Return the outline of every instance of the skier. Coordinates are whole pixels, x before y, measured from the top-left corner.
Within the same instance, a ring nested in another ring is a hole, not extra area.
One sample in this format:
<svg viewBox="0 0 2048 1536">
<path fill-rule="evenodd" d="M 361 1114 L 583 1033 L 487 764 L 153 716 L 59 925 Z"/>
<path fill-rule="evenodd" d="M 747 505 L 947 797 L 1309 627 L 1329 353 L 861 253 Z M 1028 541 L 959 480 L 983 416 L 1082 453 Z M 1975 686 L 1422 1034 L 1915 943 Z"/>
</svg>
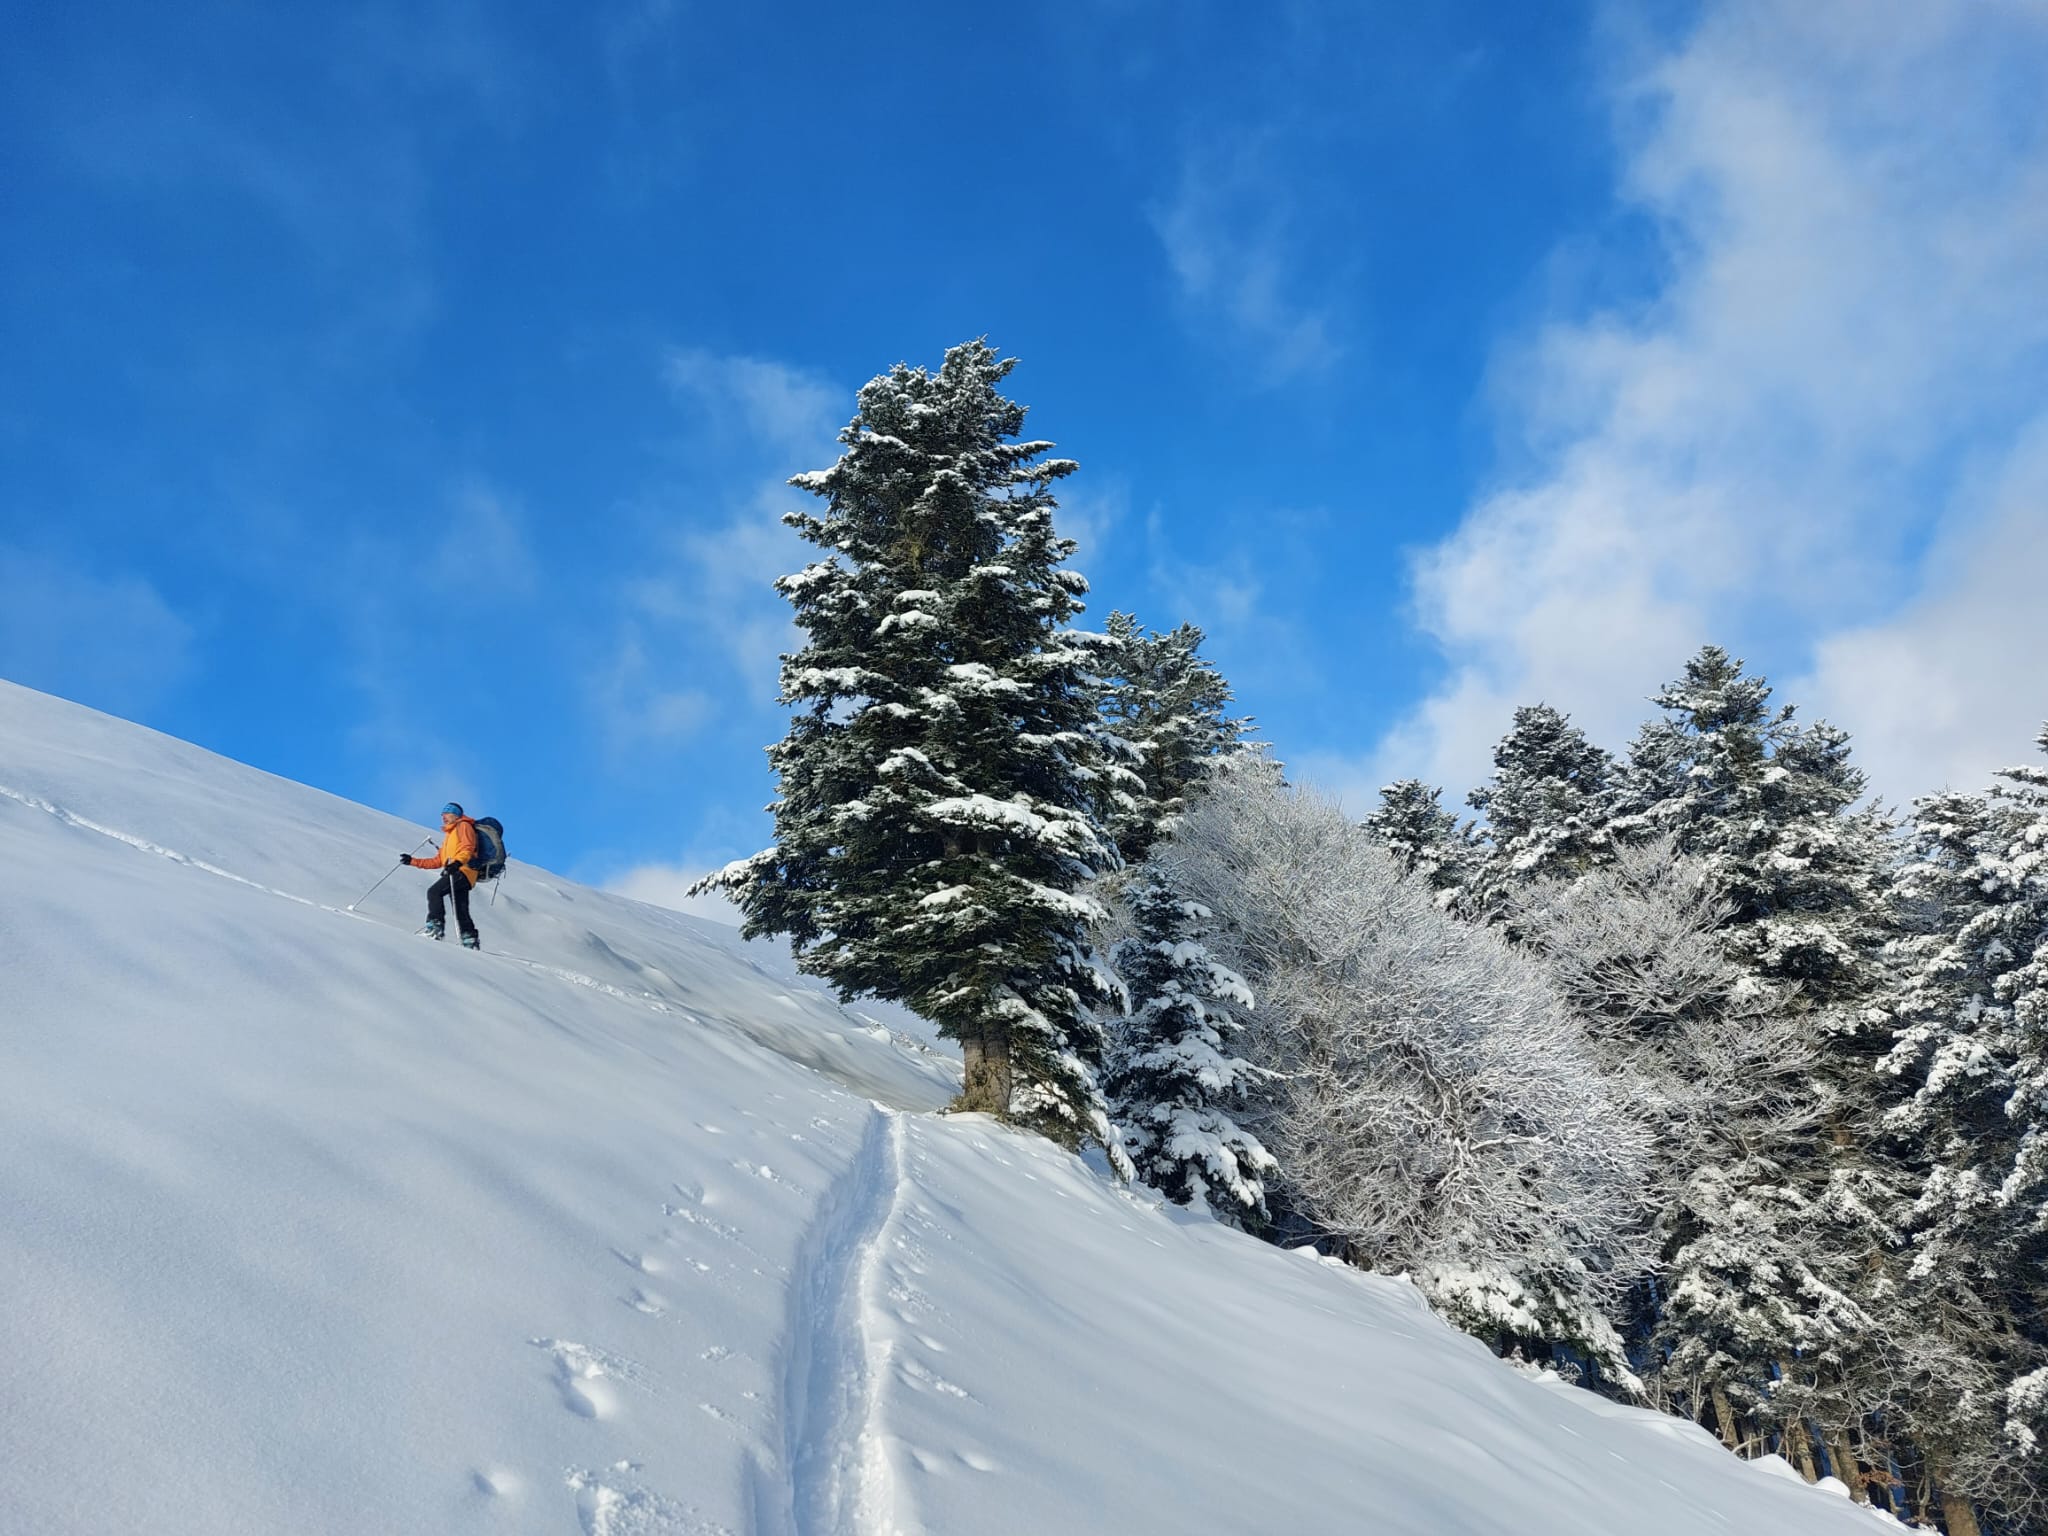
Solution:
<svg viewBox="0 0 2048 1536">
<path fill-rule="evenodd" d="M 479 840 L 476 826 L 458 803 L 450 802 L 442 807 L 441 819 L 444 836 L 439 854 L 416 858 L 409 854 L 400 855 L 400 863 L 417 868 L 445 870 L 441 878 L 428 889 L 428 920 L 419 933 L 440 941 L 445 933 L 445 899 L 452 894 L 461 942 L 464 948 L 477 949 L 480 941 L 469 911 L 469 896 L 479 864 Z"/>
</svg>

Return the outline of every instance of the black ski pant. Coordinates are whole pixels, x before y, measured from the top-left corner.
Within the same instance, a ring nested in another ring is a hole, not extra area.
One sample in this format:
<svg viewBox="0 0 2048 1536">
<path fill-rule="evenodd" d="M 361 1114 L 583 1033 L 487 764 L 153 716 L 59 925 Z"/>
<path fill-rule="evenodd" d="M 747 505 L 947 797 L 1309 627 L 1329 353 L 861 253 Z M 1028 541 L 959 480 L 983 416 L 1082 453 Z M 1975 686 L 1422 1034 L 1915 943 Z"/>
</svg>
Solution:
<svg viewBox="0 0 2048 1536">
<path fill-rule="evenodd" d="M 445 925 L 445 900 L 452 891 L 459 933 L 473 936 L 476 932 L 469 908 L 470 886 L 467 878 L 453 869 L 445 872 L 428 890 L 428 912 L 430 921 L 438 925 Z"/>
</svg>

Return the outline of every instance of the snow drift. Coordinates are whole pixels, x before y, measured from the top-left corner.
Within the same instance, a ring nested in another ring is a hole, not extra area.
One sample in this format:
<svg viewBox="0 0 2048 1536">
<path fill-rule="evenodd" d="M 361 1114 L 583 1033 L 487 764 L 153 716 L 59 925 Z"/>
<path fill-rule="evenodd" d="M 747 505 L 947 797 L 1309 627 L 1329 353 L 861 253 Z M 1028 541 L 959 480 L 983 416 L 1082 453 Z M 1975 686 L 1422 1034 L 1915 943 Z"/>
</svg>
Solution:
<svg viewBox="0 0 2048 1536">
<path fill-rule="evenodd" d="M 838 1006 L 769 951 L 716 926 L 571 884 L 516 860 L 472 954 L 413 938 L 424 880 L 400 874 L 354 913 L 347 904 L 423 830 L 63 702 L 0 683 L 0 1532 L 62 1533 L 496 1532 L 1028 1536 L 1064 1532 L 1867 1533 L 1878 1518 L 1824 1492 L 1740 1465 L 1696 1428 L 1522 1376 L 1427 1314 L 1410 1286 L 1264 1246 L 1117 1185 L 1052 1147 L 976 1118 L 939 1119 L 958 1069 L 886 1010 Z"/>
</svg>

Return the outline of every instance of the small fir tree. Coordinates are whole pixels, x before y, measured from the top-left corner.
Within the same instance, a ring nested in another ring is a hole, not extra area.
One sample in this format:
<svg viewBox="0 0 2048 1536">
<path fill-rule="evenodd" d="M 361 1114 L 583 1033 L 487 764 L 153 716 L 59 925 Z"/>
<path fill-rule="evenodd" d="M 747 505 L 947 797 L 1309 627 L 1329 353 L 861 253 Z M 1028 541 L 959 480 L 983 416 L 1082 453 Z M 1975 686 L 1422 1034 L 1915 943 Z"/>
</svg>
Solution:
<svg viewBox="0 0 2048 1536">
<path fill-rule="evenodd" d="M 1885 937 L 1882 919 L 1889 857 L 1890 820 L 1879 810 L 1855 810 L 1867 789 L 1863 775 L 1850 764 L 1847 735 L 1823 722 L 1801 728 L 1790 704 L 1772 711 L 1767 681 L 1744 675 L 1742 662 L 1710 644 L 1687 663 L 1684 676 L 1653 697 L 1666 716 L 1643 726 L 1631 749 L 1613 833 L 1624 838 L 1670 834 L 1682 853 L 1704 860 L 1715 889 L 1730 909 L 1724 933 L 1737 962 L 1759 980 L 1795 985 L 1805 1006 L 1832 1012 L 1825 1027 L 1852 1033 L 1877 976 L 1873 963 Z"/>
<path fill-rule="evenodd" d="M 1028 1122 L 1067 1142 L 1110 1135 L 1090 1057 L 1100 1053 L 1087 1005 L 1109 985 L 1086 946 L 1099 907 L 1083 888 L 1117 858 L 1098 826 L 1102 780 L 1090 642 L 1069 628 L 1087 583 L 1064 565 L 1075 546 L 1054 532 L 1052 486 L 1076 468 L 1039 441 L 1019 441 L 1026 411 L 998 390 L 1015 363 L 978 341 L 950 349 L 937 373 L 902 363 L 863 387 L 836 465 L 791 480 L 825 506 L 783 519 L 826 556 L 778 582 L 806 642 L 782 664 L 782 702 L 797 711 L 785 739 L 768 750 L 779 777 L 774 846 L 709 878 L 741 907 L 747 935 L 788 934 L 803 969 L 828 979 L 844 997 L 872 994 L 908 1003 L 961 1043 L 967 1071 L 960 1105 Z"/>
<path fill-rule="evenodd" d="M 1461 826 L 1456 816 L 1440 804 L 1441 790 L 1413 777 L 1381 787 L 1379 806 L 1362 820 L 1362 830 L 1385 847 L 1402 873 L 1424 881 L 1441 910 L 1463 910 L 1483 850 L 1469 822 Z"/>
<path fill-rule="evenodd" d="M 1143 630 L 1131 613 L 1112 612 L 1106 628 L 1100 713 L 1106 735 L 1127 747 L 1139 766 L 1134 780 L 1118 787 L 1110 797 L 1109 827 L 1126 864 L 1136 865 L 1171 830 L 1219 759 L 1242 749 L 1251 725 L 1249 718 L 1230 716 L 1231 690 L 1219 672 L 1199 651 L 1205 637 L 1201 629 L 1186 623 L 1167 633 Z"/>
<path fill-rule="evenodd" d="M 1213 922 L 1209 910 L 1176 894 L 1164 874 L 1148 869 L 1128 887 L 1132 933 L 1116 949 L 1116 966 L 1130 994 L 1132 1008 L 1108 1084 L 1109 1098 L 1138 1176 L 1181 1205 L 1205 1200 L 1225 1221 L 1249 1226 L 1266 1216 L 1264 1179 L 1276 1164 L 1258 1138 L 1239 1123 L 1251 1086 L 1266 1074 L 1235 1053 L 1234 1038 L 1243 1031 L 1238 1011 L 1253 1008 L 1253 996 L 1243 978 L 1216 959 L 1204 943 Z"/>
<path fill-rule="evenodd" d="M 1573 879 L 1605 856 L 1611 845 L 1613 759 L 1562 713 L 1546 704 L 1517 708 L 1511 729 L 1494 750 L 1495 771 L 1490 781 L 1468 797 L 1468 803 L 1485 817 L 1485 852 L 1471 889 L 1475 911 L 1494 913 L 1511 892 L 1542 879 Z"/>
</svg>

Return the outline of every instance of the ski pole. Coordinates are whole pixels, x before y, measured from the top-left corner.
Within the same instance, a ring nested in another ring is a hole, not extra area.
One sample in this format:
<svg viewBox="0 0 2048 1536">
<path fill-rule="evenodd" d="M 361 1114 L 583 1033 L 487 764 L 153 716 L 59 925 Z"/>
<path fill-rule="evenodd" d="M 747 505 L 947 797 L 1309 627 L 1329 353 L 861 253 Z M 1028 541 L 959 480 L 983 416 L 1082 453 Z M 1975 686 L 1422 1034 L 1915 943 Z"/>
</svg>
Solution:
<svg viewBox="0 0 2048 1536">
<path fill-rule="evenodd" d="M 369 895 L 373 893 L 379 887 L 399 868 L 404 866 L 406 860 L 402 859 L 396 863 L 355 902 L 350 903 L 346 910 L 355 911 L 362 901 L 367 900 Z M 416 853 L 419 849 L 432 841 L 432 834 L 427 835 L 411 852 Z"/>
</svg>

